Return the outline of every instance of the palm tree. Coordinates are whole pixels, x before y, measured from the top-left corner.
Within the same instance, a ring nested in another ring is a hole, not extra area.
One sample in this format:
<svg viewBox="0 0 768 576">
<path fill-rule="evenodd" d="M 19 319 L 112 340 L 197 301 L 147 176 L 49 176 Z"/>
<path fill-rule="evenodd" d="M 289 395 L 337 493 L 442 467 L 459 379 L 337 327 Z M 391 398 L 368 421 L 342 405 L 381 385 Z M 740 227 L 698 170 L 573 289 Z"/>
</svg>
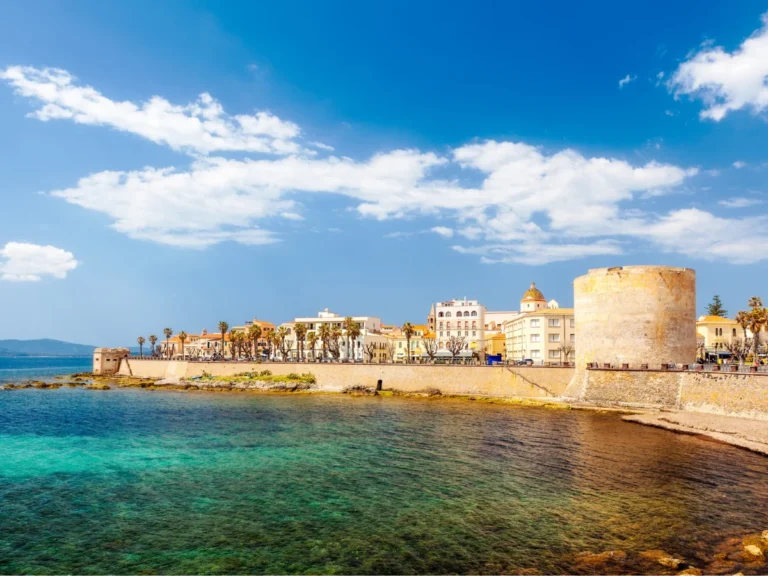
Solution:
<svg viewBox="0 0 768 576">
<path fill-rule="evenodd" d="M 355 323 L 352 317 L 347 316 L 344 320 L 342 326 L 344 330 L 345 336 L 347 354 L 346 355 L 348 361 L 351 357 L 350 336 L 351 331 Z"/>
<path fill-rule="evenodd" d="M 763 303 L 762 298 L 757 296 L 754 296 L 749 299 L 748 303 L 749 307 L 753 309 L 758 308 L 763 308 Z"/>
<path fill-rule="evenodd" d="M 321 323 L 318 329 L 317 333 L 322 343 L 322 356 L 324 360 L 327 356 L 328 344 L 330 340 L 331 336 L 331 329 L 329 323 Z"/>
<path fill-rule="evenodd" d="M 355 352 L 354 354 L 355 343 L 362 333 L 362 331 L 358 323 L 354 322 L 347 332 L 348 336 L 351 340 L 352 345 L 351 358 L 353 362 L 355 359 Z"/>
<path fill-rule="evenodd" d="M 413 326 L 410 322 L 406 322 L 401 329 L 406 339 L 406 363 L 410 363 L 411 358 L 410 355 L 410 342 L 415 330 Z"/>
<path fill-rule="evenodd" d="M 185 342 L 188 336 L 186 332 L 185 331 L 181 331 L 178 335 L 178 337 L 181 343 L 181 355 L 182 361 L 185 357 L 185 352 L 184 348 Z"/>
<path fill-rule="evenodd" d="M 286 350 L 285 343 L 286 338 L 288 335 L 288 329 L 284 326 L 280 326 L 277 330 L 275 335 L 276 337 L 276 345 L 281 353 L 281 357 L 282 361 L 287 361 L 287 357 L 288 351 Z"/>
<path fill-rule="evenodd" d="M 307 339 L 312 356 L 312 361 L 316 360 L 315 359 L 315 350 L 316 344 L 319 338 L 316 332 L 313 331 L 308 334 Z"/>
<path fill-rule="evenodd" d="M 739 311 L 735 317 L 735 321 L 742 327 L 744 341 L 747 337 L 746 331 L 749 324 L 749 311 Z"/>
<path fill-rule="evenodd" d="M 140 352 L 140 357 L 143 358 L 143 346 L 145 342 L 146 341 L 144 337 L 140 336 L 137 339 L 137 343 L 139 344 Z"/>
<path fill-rule="evenodd" d="M 307 333 L 308 328 L 306 324 L 302 323 L 297 323 L 294 327 L 297 343 L 297 352 L 300 361 L 303 360 L 304 343 Z"/>
<path fill-rule="evenodd" d="M 218 328 L 221 334 L 221 353 L 223 358 L 224 354 L 225 336 L 229 329 L 229 324 L 225 321 L 220 321 L 218 324 Z"/>
<path fill-rule="evenodd" d="M 158 339 L 157 335 L 151 334 L 148 339 L 151 346 L 151 354 L 154 358 L 155 350 L 155 346 Z"/>
<path fill-rule="evenodd" d="M 334 359 L 339 360 L 340 356 L 340 344 L 343 338 L 343 332 L 341 326 L 335 325 L 330 329 L 329 348 Z"/>
<path fill-rule="evenodd" d="M 166 338 L 166 355 L 168 356 L 170 352 L 169 341 L 170 338 L 173 334 L 173 330 L 170 328 L 164 328 L 163 332 Z"/>
<path fill-rule="evenodd" d="M 248 330 L 248 335 L 250 340 L 252 344 L 252 348 L 254 357 L 256 357 L 258 352 L 258 343 L 260 339 L 262 334 L 262 330 L 260 325 L 256 324 L 252 324 Z"/>
<path fill-rule="evenodd" d="M 274 361 L 280 346 L 281 340 L 279 333 L 279 329 L 271 333 L 270 338 L 270 342 L 272 350 L 272 357 L 273 361 Z"/>
<path fill-rule="evenodd" d="M 753 336 L 752 340 L 753 346 L 753 359 L 756 365 L 758 362 L 758 352 L 760 331 L 766 323 L 766 312 L 764 308 L 756 306 L 749 314 L 749 322 L 748 326 Z"/>
</svg>

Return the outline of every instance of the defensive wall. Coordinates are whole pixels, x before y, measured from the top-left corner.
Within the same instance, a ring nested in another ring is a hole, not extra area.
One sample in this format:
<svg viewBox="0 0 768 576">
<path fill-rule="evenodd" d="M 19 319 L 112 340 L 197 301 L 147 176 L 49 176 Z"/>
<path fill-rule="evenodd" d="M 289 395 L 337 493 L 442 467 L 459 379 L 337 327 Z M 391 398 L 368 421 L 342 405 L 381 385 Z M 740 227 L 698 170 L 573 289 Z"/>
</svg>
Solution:
<svg viewBox="0 0 768 576">
<path fill-rule="evenodd" d="M 582 376 L 580 401 L 593 405 L 674 409 L 768 420 L 768 373 L 728 372 L 708 372 L 693 370 L 646 370 L 593 368 L 586 370 Z"/>
<path fill-rule="evenodd" d="M 561 396 L 573 376 L 574 368 L 560 367 L 529 367 L 425 365 L 409 364 L 366 364 L 298 363 L 197 362 L 171 360 L 147 360 L 128 358 L 120 362 L 119 375 L 152 378 L 189 378 L 202 375 L 223 376 L 252 371 L 268 370 L 275 375 L 308 372 L 316 376 L 319 390 L 339 392 L 346 387 L 360 385 L 375 388 L 380 380 L 384 389 L 396 389 L 406 392 L 417 392 L 429 387 L 439 389 L 443 394 L 500 397 L 516 397 L 549 398 Z"/>
</svg>

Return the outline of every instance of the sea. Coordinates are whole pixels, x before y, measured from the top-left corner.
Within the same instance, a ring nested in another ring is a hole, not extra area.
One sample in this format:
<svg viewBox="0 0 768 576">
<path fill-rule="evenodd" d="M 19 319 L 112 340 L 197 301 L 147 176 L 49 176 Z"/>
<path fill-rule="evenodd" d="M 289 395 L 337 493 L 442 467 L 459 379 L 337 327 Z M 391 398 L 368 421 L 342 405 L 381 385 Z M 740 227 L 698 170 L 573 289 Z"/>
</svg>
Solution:
<svg viewBox="0 0 768 576">
<path fill-rule="evenodd" d="M 478 401 L 297 394 L 213 393 L 132 389 L 92 390 L 77 388 L 0 390 L 0 574 L 412 574 L 585 573 L 578 560 L 586 552 L 620 551 L 630 554 L 659 549 L 696 563 L 729 538 L 768 529 L 768 459 L 724 444 L 624 422 L 616 414 L 491 404 Z M 0 370 L 28 377 L 88 369 L 84 359 L 1 359 Z M 755 574 L 759 566 L 738 568 Z M 638 572 L 630 566 L 615 571 Z"/>
<path fill-rule="evenodd" d="M 35 379 L 48 378 L 55 375 L 91 371 L 92 367 L 92 356 L 74 357 L 28 357 L 24 356 L 14 357 L 6 357 L 0 356 L 0 382 L 17 381 L 22 381 L 26 379 Z"/>
</svg>

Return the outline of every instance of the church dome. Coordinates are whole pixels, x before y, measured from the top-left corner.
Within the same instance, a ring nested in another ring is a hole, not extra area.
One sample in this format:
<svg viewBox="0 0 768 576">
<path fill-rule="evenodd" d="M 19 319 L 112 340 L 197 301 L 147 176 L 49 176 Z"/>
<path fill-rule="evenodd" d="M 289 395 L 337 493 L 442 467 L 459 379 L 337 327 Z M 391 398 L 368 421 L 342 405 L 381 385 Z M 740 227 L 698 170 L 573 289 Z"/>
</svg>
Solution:
<svg viewBox="0 0 768 576">
<path fill-rule="evenodd" d="M 546 302 L 543 293 L 536 287 L 535 282 L 532 282 L 529 289 L 525 292 L 521 300 L 522 301 L 541 301 Z"/>
</svg>

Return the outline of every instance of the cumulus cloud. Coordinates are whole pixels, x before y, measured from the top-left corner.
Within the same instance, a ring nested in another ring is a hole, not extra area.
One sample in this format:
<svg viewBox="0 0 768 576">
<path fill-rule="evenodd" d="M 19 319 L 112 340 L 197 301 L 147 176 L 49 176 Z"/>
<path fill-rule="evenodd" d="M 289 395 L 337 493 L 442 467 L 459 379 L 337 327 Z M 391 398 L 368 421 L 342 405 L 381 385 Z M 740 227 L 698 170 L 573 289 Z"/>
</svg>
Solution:
<svg viewBox="0 0 768 576">
<path fill-rule="evenodd" d="M 701 119 L 722 120 L 729 112 L 744 109 L 757 113 L 763 112 L 768 104 L 768 86 L 765 81 L 768 76 L 768 12 L 762 16 L 762 27 L 756 31 L 732 52 L 727 52 L 723 47 L 704 44 L 699 51 L 692 54 L 679 66 L 668 82 L 668 87 L 676 96 L 685 95 L 699 99 L 706 105 L 700 114 Z"/>
<path fill-rule="evenodd" d="M 143 104 L 111 101 L 94 89 L 77 85 L 73 77 L 64 71 L 11 67 L 1 73 L 18 93 L 44 103 L 32 116 L 44 121 L 56 118 L 101 125 L 137 134 L 161 144 L 194 153 L 189 166 L 147 167 L 136 170 L 95 172 L 70 186 L 49 192 L 52 197 L 110 216 L 114 229 L 133 238 L 186 248 L 204 248 L 225 241 L 264 246 L 281 240 L 275 227 L 307 218 L 299 195 L 335 195 L 346 199 L 360 216 L 381 220 L 418 217 L 439 218 L 441 225 L 426 229 L 445 238 L 461 238 L 455 251 L 482 257 L 483 261 L 535 264 L 593 256 L 613 256 L 632 250 L 631 241 L 640 241 L 665 250 L 706 258 L 716 257 L 740 261 L 763 258 L 756 249 L 743 256 L 733 231 L 757 222 L 719 218 L 700 210 L 653 214 L 643 202 L 674 192 L 698 173 L 698 169 L 657 162 L 636 164 L 621 158 L 586 156 L 573 149 L 548 150 L 519 141 L 476 141 L 439 154 L 412 149 L 383 151 L 363 159 L 309 153 L 299 143 L 301 128 L 264 112 L 249 116 L 226 114 L 216 100 L 206 95 L 194 104 L 175 107 L 159 96 Z M 257 157 L 231 158 L 215 153 L 235 150 L 262 153 Z M 330 147 L 312 141 L 305 146 L 331 153 Z M 675 243 L 675 234 L 686 236 Z"/>
<path fill-rule="evenodd" d="M 733 167 L 737 169 L 741 169 L 747 166 L 747 163 L 742 161 L 736 161 L 732 163 Z"/>
<path fill-rule="evenodd" d="M 176 105 L 156 95 L 145 102 L 117 101 L 108 98 L 92 87 L 78 85 L 75 77 L 62 69 L 12 66 L 0 71 L 0 77 L 14 87 L 18 94 L 37 102 L 42 106 L 29 115 L 43 121 L 68 119 L 81 124 L 99 125 L 134 134 L 174 149 L 204 154 L 220 151 L 238 151 L 284 155 L 302 151 L 296 140 L 300 134 L 299 126 L 265 111 L 260 111 L 253 115 L 242 114 L 233 116 L 226 114 L 221 104 L 208 93 L 201 94 L 196 101 L 185 105 Z"/>
<path fill-rule="evenodd" d="M 40 281 L 45 275 L 60 279 L 66 278 L 67 273 L 75 269 L 79 264 L 72 253 L 49 245 L 45 246 L 18 242 L 8 242 L 0 251 L 0 279 L 7 281 Z"/>
</svg>

